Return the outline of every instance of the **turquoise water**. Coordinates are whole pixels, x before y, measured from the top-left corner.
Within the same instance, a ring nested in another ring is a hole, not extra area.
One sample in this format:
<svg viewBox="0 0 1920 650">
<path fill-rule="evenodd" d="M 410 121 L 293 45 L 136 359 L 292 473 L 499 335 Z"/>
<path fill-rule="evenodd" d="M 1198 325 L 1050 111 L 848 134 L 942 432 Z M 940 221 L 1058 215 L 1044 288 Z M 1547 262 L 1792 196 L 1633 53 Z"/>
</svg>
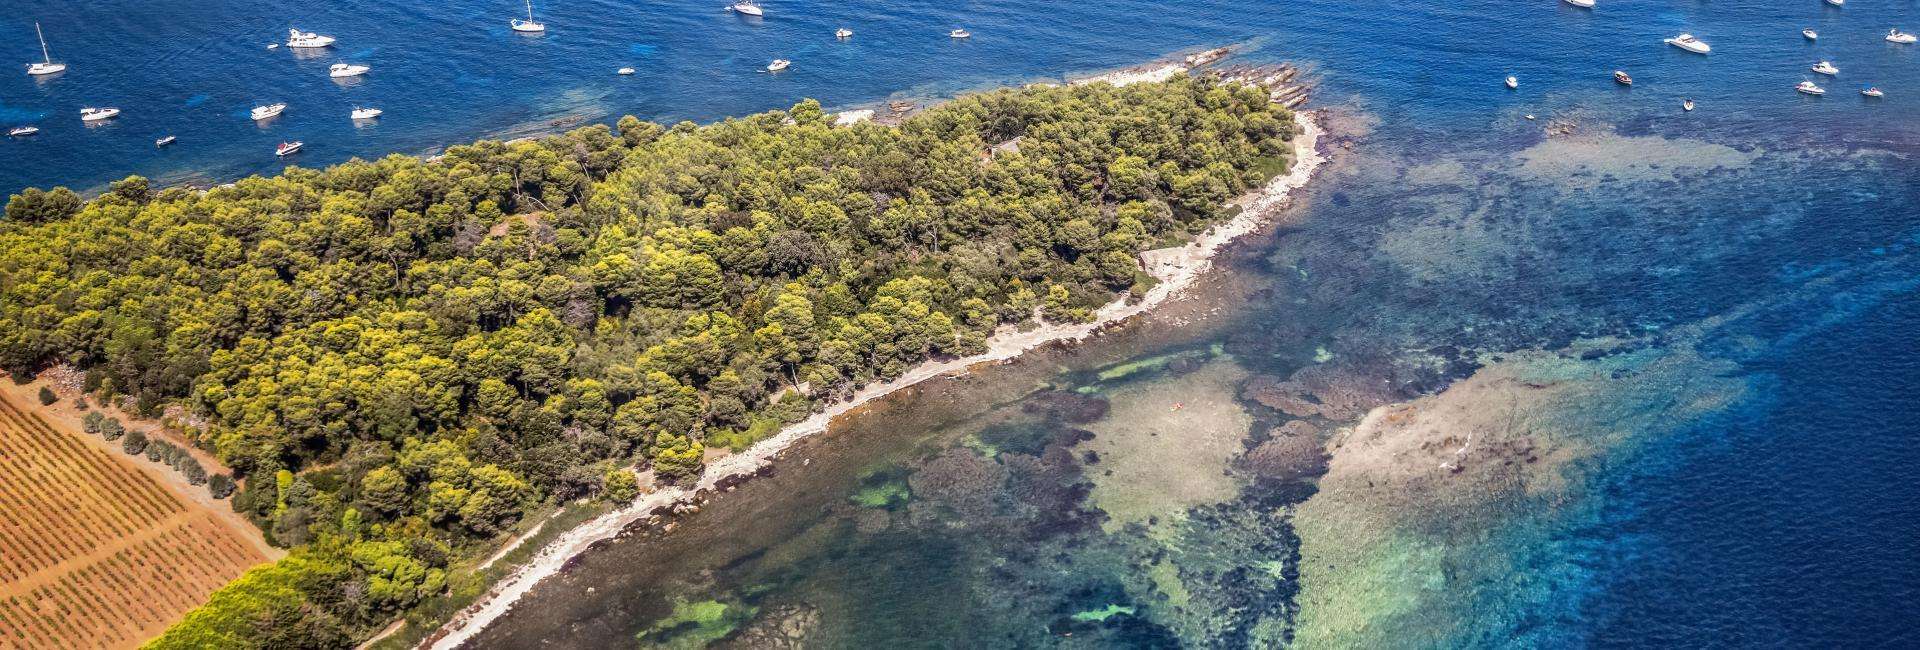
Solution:
<svg viewBox="0 0 1920 650">
<path fill-rule="evenodd" d="M 1094 71 L 1200 46 L 1242 42 L 1247 60 L 1302 62 L 1318 84 L 1334 157 L 1275 236 L 1239 246 L 1204 290 L 1148 320 L 1078 348 L 906 392 L 795 451 L 794 459 L 680 522 L 670 535 L 645 531 L 588 553 L 480 639 L 488 647 L 625 647 L 680 601 L 721 600 L 752 615 L 730 643 L 765 648 L 777 622 L 824 647 L 1245 647 L 1285 642 L 1357 646 L 1912 646 L 1911 604 L 1920 593 L 1920 500 L 1908 471 L 1920 458 L 1912 395 L 1920 380 L 1913 295 L 1920 242 L 1920 47 L 1884 43 L 1885 29 L 1920 30 L 1920 7 L 1906 0 L 1681 3 L 1607 0 L 1591 12 L 1554 2 L 781 3 L 759 22 L 721 13 L 717 3 L 566 2 L 537 8 L 554 31 L 531 40 L 505 32 L 513 4 L 92 2 L 39 16 L 70 71 L 58 79 L 0 81 L 0 122 L 40 121 L 39 139 L 0 143 L 0 186 L 100 184 L 124 173 L 216 180 L 275 169 L 269 150 L 281 138 L 308 140 L 304 165 L 543 130 L 554 119 L 715 119 L 817 97 L 837 107 Z M 1422 398 L 1410 412 L 1444 413 L 1400 456 L 1378 455 L 1348 430 L 1367 407 Z M 311 60 L 264 48 L 290 21 L 343 38 L 335 52 Z M 1818 100 L 1791 91 L 1821 58 L 1843 69 Z M 1290 378 L 1314 392 L 1313 416 L 1256 388 Z M 89 130 L 68 116 L 84 102 L 127 108 L 118 124 Z M 368 80 L 342 88 L 319 74 L 337 57 L 373 64 Z M 18 60 L 29 60 L 31 10 L 0 25 Z M 293 103 L 285 118 L 259 129 L 241 115 L 266 99 Z M 388 110 L 378 127 L 355 129 L 344 117 L 355 102 Z M 1714 44 L 1704 58 L 1659 43 L 1685 30 Z M 796 62 L 781 76 L 757 72 L 776 55 Z M 1471 436 L 1457 472 L 1434 470 Z M 157 153 L 149 143 L 162 131 L 182 142 Z M 1635 75 L 1631 90 L 1608 80 L 1616 67 Z M 956 24 L 976 34 L 963 44 L 942 36 Z M 1883 101 L 1856 95 L 1865 82 L 1887 90 Z M 842 23 L 859 32 L 850 43 L 830 39 Z M 1135 374 L 1102 372 L 1156 358 Z"/>
</svg>

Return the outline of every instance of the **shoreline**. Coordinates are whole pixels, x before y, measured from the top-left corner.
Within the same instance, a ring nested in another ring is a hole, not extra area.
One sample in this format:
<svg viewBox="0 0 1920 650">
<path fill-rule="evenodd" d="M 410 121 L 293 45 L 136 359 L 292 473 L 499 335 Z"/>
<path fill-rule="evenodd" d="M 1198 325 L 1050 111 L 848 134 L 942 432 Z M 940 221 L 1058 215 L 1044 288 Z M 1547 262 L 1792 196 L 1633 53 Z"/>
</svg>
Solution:
<svg viewBox="0 0 1920 650">
<path fill-rule="evenodd" d="M 1287 175 L 1271 179 L 1257 192 L 1239 201 L 1241 213 L 1211 228 L 1183 246 L 1143 253 L 1143 259 L 1152 259 L 1146 270 L 1160 282 L 1131 304 L 1124 298 L 1103 305 L 1092 322 L 1080 324 L 1046 324 L 1027 331 L 1002 330 L 989 339 L 987 352 L 953 360 L 924 362 L 894 380 L 863 387 L 850 399 L 833 404 L 743 451 L 713 461 L 692 487 L 667 487 L 641 497 L 621 508 L 570 529 L 539 550 L 527 563 L 496 583 L 483 598 L 470 605 L 422 641 L 418 646 L 449 650 L 467 642 L 511 610 L 516 603 L 542 581 L 562 571 L 573 558 L 663 509 L 678 510 L 692 507 L 724 483 L 749 476 L 766 467 L 797 442 L 827 430 L 833 420 L 886 395 L 936 377 L 965 374 L 978 364 L 1004 362 L 1045 344 L 1078 342 L 1157 306 L 1192 286 L 1212 265 L 1212 258 L 1232 241 L 1259 228 L 1299 188 L 1303 186 L 1326 159 L 1316 148 L 1321 131 L 1312 112 L 1295 112 L 1295 120 L 1300 129 L 1293 140 L 1294 158 Z"/>
</svg>

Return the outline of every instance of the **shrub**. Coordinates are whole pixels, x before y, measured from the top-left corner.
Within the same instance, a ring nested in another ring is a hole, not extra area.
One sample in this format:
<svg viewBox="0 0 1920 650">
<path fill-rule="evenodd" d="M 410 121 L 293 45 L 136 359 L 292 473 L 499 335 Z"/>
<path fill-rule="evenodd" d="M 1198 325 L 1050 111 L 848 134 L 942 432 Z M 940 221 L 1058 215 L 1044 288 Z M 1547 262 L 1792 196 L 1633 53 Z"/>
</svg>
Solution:
<svg viewBox="0 0 1920 650">
<path fill-rule="evenodd" d="M 43 386 L 39 389 L 38 396 L 39 403 L 44 406 L 50 406 L 58 401 L 58 396 L 48 387 Z"/>
<path fill-rule="evenodd" d="M 217 474 L 208 478 L 208 489 L 211 496 L 216 499 L 224 499 L 232 495 L 235 489 L 235 485 L 231 476 L 224 474 Z M 197 461 L 194 466 L 198 467 Z"/>
<path fill-rule="evenodd" d="M 126 433 L 122 445 L 123 451 L 130 455 L 139 455 L 146 451 L 149 442 L 145 434 L 140 431 L 136 430 Z"/>
<path fill-rule="evenodd" d="M 180 469 L 185 477 L 189 480 L 190 484 L 199 485 L 207 483 L 209 479 L 204 467 L 196 460 L 187 455 L 181 463 Z M 219 498 L 218 494 L 215 498 Z"/>
<path fill-rule="evenodd" d="M 111 441 L 120 439 L 126 432 L 125 428 L 118 419 L 109 417 L 104 420 L 101 425 L 101 433 L 106 440 Z"/>
<path fill-rule="evenodd" d="M 160 462 L 169 457 L 168 450 L 172 444 L 162 440 L 155 440 L 149 442 L 145 450 L 145 456 L 149 461 Z"/>
<path fill-rule="evenodd" d="M 106 416 L 99 412 L 93 411 L 86 414 L 82 419 L 83 430 L 89 434 L 97 435 L 102 433 Z"/>
<path fill-rule="evenodd" d="M 75 408 L 81 411 L 88 411 L 91 407 L 90 403 L 85 397 L 75 398 Z"/>
</svg>

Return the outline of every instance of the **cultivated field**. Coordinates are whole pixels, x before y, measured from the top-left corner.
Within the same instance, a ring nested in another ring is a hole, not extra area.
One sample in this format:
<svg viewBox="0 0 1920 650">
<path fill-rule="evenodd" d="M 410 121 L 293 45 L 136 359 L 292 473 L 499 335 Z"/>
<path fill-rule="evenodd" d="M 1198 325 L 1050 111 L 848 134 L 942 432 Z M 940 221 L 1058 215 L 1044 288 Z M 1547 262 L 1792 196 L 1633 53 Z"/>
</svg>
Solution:
<svg viewBox="0 0 1920 650">
<path fill-rule="evenodd" d="M 0 391 L 0 648 L 131 648 L 156 635 L 228 581 L 267 559 L 261 550 L 211 512 L 180 497 L 124 458 L 51 423 Z"/>
</svg>

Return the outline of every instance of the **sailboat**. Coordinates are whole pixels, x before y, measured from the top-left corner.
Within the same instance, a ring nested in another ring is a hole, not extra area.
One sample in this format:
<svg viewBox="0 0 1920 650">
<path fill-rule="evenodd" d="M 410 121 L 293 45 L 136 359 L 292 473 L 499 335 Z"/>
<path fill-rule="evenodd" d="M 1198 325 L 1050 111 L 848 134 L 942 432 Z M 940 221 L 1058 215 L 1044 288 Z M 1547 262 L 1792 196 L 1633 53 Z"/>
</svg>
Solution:
<svg viewBox="0 0 1920 650">
<path fill-rule="evenodd" d="M 44 36 L 39 25 L 36 21 L 35 26 L 43 51 L 43 62 L 38 62 L 27 65 L 27 73 L 34 76 L 55 74 L 68 69 L 66 64 L 52 62 L 50 56 Z"/>
<path fill-rule="evenodd" d="M 527 33 L 540 33 L 546 30 L 545 24 L 534 21 L 531 5 L 531 0 L 526 0 L 527 18 L 525 21 L 517 18 L 510 20 L 510 26 L 513 31 Z"/>
</svg>

